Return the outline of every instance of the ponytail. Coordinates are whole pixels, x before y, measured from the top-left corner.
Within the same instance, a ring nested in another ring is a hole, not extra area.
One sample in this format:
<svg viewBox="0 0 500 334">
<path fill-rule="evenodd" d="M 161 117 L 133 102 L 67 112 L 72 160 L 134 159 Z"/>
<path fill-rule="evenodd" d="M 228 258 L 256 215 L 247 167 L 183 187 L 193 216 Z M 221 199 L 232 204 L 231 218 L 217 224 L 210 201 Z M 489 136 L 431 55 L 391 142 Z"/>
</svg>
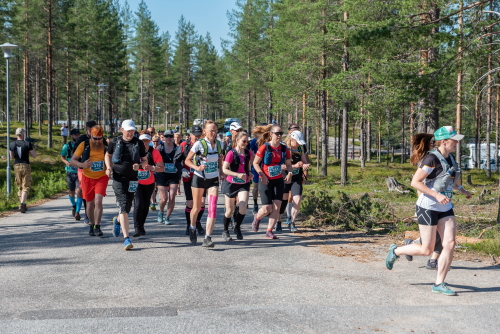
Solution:
<svg viewBox="0 0 500 334">
<path fill-rule="evenodd" d="M 434 143 L 433 142 L 433 134 L 424 133 L 420 133 L 413 136 L 412 143 L 412 155 L 410 159 L 410 163 L 415 166 L 425 157 L 432 148 Z"/>
</svg>

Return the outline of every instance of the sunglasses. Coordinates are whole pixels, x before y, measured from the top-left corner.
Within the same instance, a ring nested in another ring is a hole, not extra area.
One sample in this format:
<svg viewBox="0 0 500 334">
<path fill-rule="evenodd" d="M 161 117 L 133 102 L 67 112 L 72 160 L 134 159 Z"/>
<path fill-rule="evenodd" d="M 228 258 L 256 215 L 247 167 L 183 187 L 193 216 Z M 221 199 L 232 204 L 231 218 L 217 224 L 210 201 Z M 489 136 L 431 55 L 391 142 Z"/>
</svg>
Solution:
<svg viewBox="0 0 500 334">
<path fill-rule="evenodd" d="M 289 130 L 298 130 L 301 128 L 297 127 L 293 127 L 289 128 Z"/>
<path fill-rule="evenodd" d="M 104 138 L 102 137 L 92 137 L 92 139 L 97 140 L 101 140 Z"/>
<path fill-rule="evenodd" d="M 158 143 L 158 141 L 151 141 L 154 143 Z"/>
<path fill-rule="evenodd" d="M 163 137 L 167 138 L 172 138 L 175 136 L 171 135 L 167 135 Z"/>
<path fill-rule="evenodd" d="M 277 136 L 282 136 L 283 134 L 283 132 L 271 132 L 273 133 Z"/>
<path fill-rule="evenodd" d="M 248 143 L 248 140 L 243 140 L 240 142 L 244 143 Z"/>
</svg>

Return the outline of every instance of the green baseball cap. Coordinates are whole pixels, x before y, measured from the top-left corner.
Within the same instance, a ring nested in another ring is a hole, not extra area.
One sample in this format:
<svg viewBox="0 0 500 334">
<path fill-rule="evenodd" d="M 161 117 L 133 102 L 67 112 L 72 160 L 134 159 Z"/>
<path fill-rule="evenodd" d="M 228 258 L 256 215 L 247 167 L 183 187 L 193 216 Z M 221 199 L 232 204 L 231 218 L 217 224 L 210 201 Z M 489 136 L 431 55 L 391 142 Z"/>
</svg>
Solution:
<svg viewBox="0 0 500 334">
<path fill-rule="evenodd" d="M 440 128 L 434 133 L 434 137 L 436 141 L 442 140 L 449 139 L 457 140 L 458 141 L 464 138 L 464 135 L 460 134 L 459 134 L 454 130 L 452 126 L 444 126 Z"/>
</svg>

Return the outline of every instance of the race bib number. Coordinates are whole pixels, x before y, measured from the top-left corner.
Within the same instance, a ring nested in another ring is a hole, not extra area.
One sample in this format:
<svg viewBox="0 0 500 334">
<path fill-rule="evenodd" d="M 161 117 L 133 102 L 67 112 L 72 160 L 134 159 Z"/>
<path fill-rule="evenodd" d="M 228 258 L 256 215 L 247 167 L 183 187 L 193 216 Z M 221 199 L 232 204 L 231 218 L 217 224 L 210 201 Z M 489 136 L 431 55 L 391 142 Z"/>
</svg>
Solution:
<svg viewBox="0 0 500 334">
<path fill-rule="evenodd" d="M 138 179 L 141 180 L 147 180 L 150 176 L 150 172 L 148 171 L 138 171 Z"/>
<path fill-rule="evenodd" d="M 165 166 L 165 172 L 168 173 L 177 173 L 177 169 L 173 163 L 166 163 Z"/>
<path fill-rule="evenodd" d="M 92 161 L 91 170 L 93 172 L 99 172 L 104 170 L 104 161 L 94 161 L 93 163 Z"/>
<path fill-rule="evenodd" d="M 453 197 L 453 191 L 451 190 L 447 190 L 443 192 L 440 192 L 440 194 L 444 195 L 449 198 L 452 199 Z"/>
<path fill-rule="evenodd" d="M 298 175 L 300 171 L 300 168 L 293 168 L 292 171 L 292 175 Z"/>
<path fill-rule="evenodd" d="M 207 162 L 206 165 L 205 173 L 213 173 L 217 171 L 218 167 L 218 162 Z"/>
<path fill-rule="evenodd" d="M 237 177 L 233 177 L 232 179 L 232 183 L 237 184 L 244 184 L 246 183 L 245 180 L 241 179 Z"/>
<path fill-rule="evenodd" d="M 70 166 L 69 165 L 68 170 L 69 172 L 73 173 L 77 173 L 78 171 L 78 169 L 76 167 Z"/>
<path fill-rule="evenodd" d="M 129 185 L 128 191 L 131 192 L 136 192 L 138 185 L 138 181 L 131 181 L 130 180 Z"/>
<path fill-rule="evenodd" d="M 280 165 L 276 165 L 278 166 L 272 166 L 268 167 L 269 176 L 271 177 L 275 177 L 281 175 L 282 173 L 282 169 Z"/>
</svg>

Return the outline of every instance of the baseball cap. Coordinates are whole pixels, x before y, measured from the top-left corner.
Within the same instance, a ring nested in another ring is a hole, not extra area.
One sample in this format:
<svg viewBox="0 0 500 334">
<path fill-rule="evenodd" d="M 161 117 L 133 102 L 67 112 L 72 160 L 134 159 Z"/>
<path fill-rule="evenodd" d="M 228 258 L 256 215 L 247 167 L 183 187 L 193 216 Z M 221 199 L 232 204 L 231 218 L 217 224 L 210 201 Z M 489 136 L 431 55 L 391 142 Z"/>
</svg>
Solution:
<svg viewBox="0 0 500 334">
<path fill-rule="evenodd" d="M 126 131 L 133 130 L 137 130 L 135 125 L 134 121 L 130 120 L 124 120 L 121 125 L 121 129 L 122 128 Z"/>
<path fill-rule="evenodd" d="M 17 128 L 15 132 L 16 135 L 22 135 L 26 133 L 26 130 L 23 128 Z"/>
<path fill-rule="evenodd" d="M 171 130 L 165 130 L 164 132 L 164 136 L 171 135 L 173 136 L 174 134 L 175 133 Z"/>
<path fill-rule="evenodd" d="M 103 132 L 104 134 L 102 127 L 98 125 L 95 125 L 91 130 L 91 135 L 96 137 L 100 137 L 103 136 Z"/>
<path fill-rule="evenodd" d="M 230 125 L 230 130 L 234 130 L 236 131 L 243 128 L 238 122 L 232 122 Z"/>
<path fill-rule="evenodd" d="M 147 134 L 143 134 L 139 136 L 139 139 L 142 140 L 150 140 L 151 142 L 151 136 Z"/>
<path fill-rule="evenodd" d="M 458 141 L 464 138 L 464 135 L 460 134 L 459 134 L 454 130 L 452 126 L 444 126 L 440 128 L 434 133 L 434 137 L 436 141 L 442 140 L 449 139 L 457 140 Z"/>
<path fill-rule="evenodd" d="M 89 129 L 96 125 L 97 125 L 96 121 L 87 121 L 85 126 L 86 126 L 87 129 Z"/>
<path fill-rule="evenodd" d="M 227 131 L 225 135 L 228 136 L 232 136 L 231 132 L 228 131 L 228 133 Z"/>
<path fill-rule="evenodd" d="M 292 132 L 291 131 L 290 135 L 292 139 L 296 140 L 299 145 L 305 145 L 306 143 L 301 132 L 296 130 Z"/>
<path fill-rule="evenodd" d="M 194 135 L 195 136 L 203 135 L 202 134 L 202 128 L 200 126 L 196 125 L 195 125 L 191 127 L 190 133 Z"/>
<path fill-rule="evenodd" d="M 70 131 L 70 135 L 80 134 L 80 130 L 75 128 L 76 129 L 73 129 Z"/>
</svg>

